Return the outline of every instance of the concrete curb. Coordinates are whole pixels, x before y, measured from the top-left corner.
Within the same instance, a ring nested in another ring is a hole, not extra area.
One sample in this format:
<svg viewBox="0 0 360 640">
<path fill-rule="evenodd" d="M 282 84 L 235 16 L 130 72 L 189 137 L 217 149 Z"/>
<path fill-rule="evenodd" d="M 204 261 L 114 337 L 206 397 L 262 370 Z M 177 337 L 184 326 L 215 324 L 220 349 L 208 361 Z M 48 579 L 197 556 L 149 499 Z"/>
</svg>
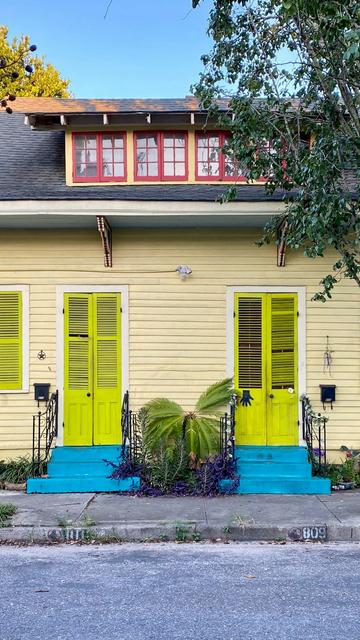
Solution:
<svg viewBox="0 0 360 640">
<path fill-rule="evenodd" d="M 150 523 L 142 524 L 136 523 L 88 526 L 80 526 L 72 525 L 67 527 L 51 526 L 17 526 L 0 528 L 0 544 L 43 544 L 107 542 L 165 542 L 169 541 L 188 542 L 199 542 L 205 540 L 211 540 L 219 542 L 234 541 L 250 542 L 255 541 L 280 542 L 360 542 L 360 526 L 327 525 L 323 524 L 307 526 L 302 525 L 289 527 L 281 526 L 248 524 L 226 527 L 198 522 L 183 521 L 171 523 Z"/>
</svg>

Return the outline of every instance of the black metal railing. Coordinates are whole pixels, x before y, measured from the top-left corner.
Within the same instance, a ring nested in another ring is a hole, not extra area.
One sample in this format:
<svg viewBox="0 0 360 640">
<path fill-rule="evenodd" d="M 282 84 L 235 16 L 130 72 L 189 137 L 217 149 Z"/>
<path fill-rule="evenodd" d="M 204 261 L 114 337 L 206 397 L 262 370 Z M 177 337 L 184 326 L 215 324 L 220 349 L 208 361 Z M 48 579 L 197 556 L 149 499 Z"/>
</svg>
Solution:
<svg viewBox="0 0 360 640">
<path fill-rule="evenodd" d="M 315 474 L 321 472 L 327 462 L 327 452 L 326 429 L 326 425 L 328 418 L 319 413 L 314 412 L 309 399 L 306 395 L 301 398 L 302 402 L 302 420 L 303 438 L 306 442 L 308 450 L 309 460 L 311 463 Z"/>
<path fill-rule="evenodd" d="M 121 452 L 122 460 L 126 459 L 129 463 L 134 465 L 139 464 L 142 458 L 142 453 L 143 449 L 142 444 L 142 433 L 139 420 L 138 415 L 130 409 L 129 398 L 129 393 L 127 390 L 123 399 L 121 415 L 121 425 L 122 447 Z"/>
<path fill-rule="evenodd" d="M 235 462 L 235 414 L 237 397 L 232 395 L 229 411 L 220 417 L 220 454 L 224 456 L 226 462 Z"/>
<path fill-rule="evenodd" d="M 32 452 L 32 456 L 33 476 L 40 476 L 45 464 L 48 460 L 53 441 L 58 432 L 58 391 L 55 391 L 50 397 L 45 411 L 40 411 L 33 416 Z"/>
</svg>

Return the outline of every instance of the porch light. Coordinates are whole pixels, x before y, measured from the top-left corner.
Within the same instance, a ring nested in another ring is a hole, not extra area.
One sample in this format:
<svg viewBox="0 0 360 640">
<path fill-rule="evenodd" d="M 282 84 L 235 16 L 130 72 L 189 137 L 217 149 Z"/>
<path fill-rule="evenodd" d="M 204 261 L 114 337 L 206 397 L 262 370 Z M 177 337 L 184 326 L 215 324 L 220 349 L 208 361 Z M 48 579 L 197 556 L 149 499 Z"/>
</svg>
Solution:
<svg viewBox="0 0 360 640">
<path fill-rule="evenodd" d="M 187 265 L 179 265 L 176 269 L 176 271 L 179 275 L 181 280 L 184 281 L 192 274 L 192 269 Z"/>
</svg>

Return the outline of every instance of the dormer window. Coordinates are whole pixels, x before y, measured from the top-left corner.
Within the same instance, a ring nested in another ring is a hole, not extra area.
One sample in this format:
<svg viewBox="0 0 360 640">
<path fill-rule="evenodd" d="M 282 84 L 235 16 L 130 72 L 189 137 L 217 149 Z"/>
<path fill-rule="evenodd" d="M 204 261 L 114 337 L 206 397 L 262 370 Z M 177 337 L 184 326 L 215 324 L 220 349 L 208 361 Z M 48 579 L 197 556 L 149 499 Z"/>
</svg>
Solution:
<svg viewBox="0 0 360 640">
<path fill-rule="evenodd" d="M 135 151 L 134 155 L 135 161 L 135 167 L 134 175 L 136 181 L 169 181 L 186 180 L 188 172 L 187 161 L 187 134 L 184 132 L 137 132 L 134 137 Z"/>
<path fill-rule="evenodd" d="M 73 176 L 74 182 L 120 182 L 126 180 L 126 138 L 124 133 L 112 132 L 104 132 L 100 133 L 73 133 Z"/>
<path fill-rule="evenodd" d="M 238 164 L 235 159 L 223 153 L 222 149 L 226 142 L 230 138 L 229 134 L 222 132 L 198 132 L 196 135 L 196 179 L 207 181 L 213 180 L 218 181 L 222 180 L 226 181 L 237 180 L 240 178 L 244 178 Z"/>
</svg>

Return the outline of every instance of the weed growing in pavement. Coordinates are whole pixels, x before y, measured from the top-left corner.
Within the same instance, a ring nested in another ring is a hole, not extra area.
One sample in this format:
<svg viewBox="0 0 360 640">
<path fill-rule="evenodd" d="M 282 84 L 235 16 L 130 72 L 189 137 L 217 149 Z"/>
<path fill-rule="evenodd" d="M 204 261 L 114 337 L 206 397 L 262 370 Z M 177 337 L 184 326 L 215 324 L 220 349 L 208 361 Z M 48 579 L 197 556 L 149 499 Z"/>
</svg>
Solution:
<svg viewBox="0 0 360 640">
<path fill-rule="evenodd" d="M 0 527 L 4 527 L 8 526 L 9 523 L 9 519 L 17 512 L 17 508 L 14 504 L 8 503 L 2 503 L 4 504 L 0 504 Z"/>
</svg>

